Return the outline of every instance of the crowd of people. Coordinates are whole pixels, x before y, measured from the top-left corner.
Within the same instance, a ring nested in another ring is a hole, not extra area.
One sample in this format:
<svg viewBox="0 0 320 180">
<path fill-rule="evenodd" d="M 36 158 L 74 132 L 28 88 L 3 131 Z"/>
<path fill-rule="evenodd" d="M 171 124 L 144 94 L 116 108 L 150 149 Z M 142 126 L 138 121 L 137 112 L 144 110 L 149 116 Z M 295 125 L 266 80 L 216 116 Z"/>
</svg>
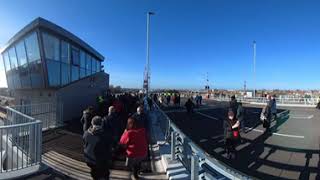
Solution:
<svg viewBox="0 0 320 180">
<path fill-rule="evenodd" d="M 241 102 L 237 102 L 236 97 L 232 95 L 231 100 L 229 103 L 229 109 L 227 115 L 227 117 L 224 122 L 224 128 L 225 148 L 228 160 L 229 159 L 235 159 L 236 155 L 236 146 L 241 142 L 241 138 L 240 133 L 241 131 L 245 133 L 246 133 L 245 124 L 245 112 Z M 277 110 L 275 96 L 272 96 L 268 95 L 267 97 L 268 101 L 267 105 L 263 107 L 260 117 L 262 124 L 265 129 L 265 133 L 269 134 L 267 135 L 272 135 L 270 128 L 271 123 L 272 119 L 276 119 Z"/>
<path fill-rule="evenodd" d="M 126 156 L 126 165 L 132 172 L 134 178 L 138 180 L 141 163 L 148 156 L 148 120 L 146 114 L 144 113 L 143 100 L 142 96 L 129 94 L 125 93 L 126 94 L 116 95 L 107 94 L 104 96 L 98 96 L 97 101 L 98 107 L 96 111 L 92 106 L 83 111 L 82 117 L 80 121 L 83 126 L 84 158 L 88 166 L 91 170 L 90 172 L 93 179 L 109 179 L 109 170 L 112 163 L 113 156 L 123 152 Z"/>
<path fill-rule="evenodd" d="M 172 104 L 176 106 L 180 106 L 181 102 L 181 98 L 180 93 L 176 93 L 178 92 L 174 93 L 165 93 L 153 94 L 153 98 L 154 102 L 156 102 L 161 106 L 165 104 L 168 106 L 172 103 Z"/>
</svg>

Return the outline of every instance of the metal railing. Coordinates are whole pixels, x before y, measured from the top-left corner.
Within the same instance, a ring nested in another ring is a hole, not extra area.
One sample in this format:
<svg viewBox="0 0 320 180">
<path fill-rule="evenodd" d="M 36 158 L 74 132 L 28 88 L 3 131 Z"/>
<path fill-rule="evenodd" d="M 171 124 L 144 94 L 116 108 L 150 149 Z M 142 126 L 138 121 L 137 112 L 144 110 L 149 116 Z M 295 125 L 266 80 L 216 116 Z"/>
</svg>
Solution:
<svg viewBox="0 0 320 180">
<path fill-rule="evenodd" d="M 300 105 L 313 106 L 317 105 L 318 101 L 318 99 L 316 98 L 276 98 L 276 100 L 277 104 L 288 105 Z M 268 99 L 264 97 L 237 97 L 238 102 L 239 101 L 253 103 L 262 103 L 264 104 L 268 102 Z M 211 97 L 210 99 L 214 100 L 223 101 L 230 101 L 230 97 L 224 96 L 219 96 L 215 97 Z"/>
<path fill-rule="evenodd" d="M 63 109 L 63 104 L 61 103 L 39 103 L 41 104 L 36 104 L 20 105 L 12 106 L 12 108 L 22 113 L 42 121 L 42 129 L 44 130 L 57 127 L 62 125 L 63 119 L 62 121 Z"/>
<path fill-rule="evenodd" d="M 9 107 L 5 107 L 7 114 L 7 118 L 2 120 L 0 128 L 0 176 L 2 172 L 3 173 L 10 172 L 27 168 L 36 165 L 40 164 L 41 160 L 42 148 L 42 122 L 34 118 L 24 114 L 14 109 Z"/>
<path fill-rule="evenodd" d="M 171 159 L 181 161 L 185 168 L 190 172 L 192 180 L 205 179 L 221 179 L 225 178 L 232 179 L 254 179 L 237 170 L 232 168 L 220 161 L 210 156 L 206 153 L 187 136 L 174 124 L 171 120 L 159 107 L 155 102 L 156 108 L 158 112 L 158 119 L 160 119 L 160 125 L 161 129 L 166 136 L 167 141 L 170 141 L 171 145 Z"/>
</svg>

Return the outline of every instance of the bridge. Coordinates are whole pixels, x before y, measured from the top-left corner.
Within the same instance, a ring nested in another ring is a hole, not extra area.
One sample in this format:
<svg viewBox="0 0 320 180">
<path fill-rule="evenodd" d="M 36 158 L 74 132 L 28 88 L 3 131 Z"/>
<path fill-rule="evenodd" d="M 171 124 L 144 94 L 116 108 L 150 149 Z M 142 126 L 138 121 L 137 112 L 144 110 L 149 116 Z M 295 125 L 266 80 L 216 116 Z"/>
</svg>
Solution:
<svg viewBox="0 0 320 180">
<path fill-rule="evenodd" d="M 151 141 L 149 146 L 150 156 L 148 160 L 144 162 L 143 167 L 145 171 L 142 175 L 142 179 L 261 179 L 267 178 L 274 179 L 319 179 L 319 139 L 320 135 L 316 127 L 320 125 L 316 118 L 320 114 L 314 107 L 313 101 L 301 100 L 297 101 L 291 100 L 282 100 L 283 104 L 278 111 L 278 119 L 272 123 L 272 136 L 263 134 L 263 129 L 257 120 L 261 110 L 261 105 L 266 102 L 262 99 L 239 99 L 245 104 L 246 114 L 246 133 L 241 133 L 244 142 L 237 147 L 239 155 L 237 161 L 231 161 L 226 158 L 222 140 L 222 121 L 226 113 L 227 99 L 220 98 L 205 100 L 203 105 L 198 108 L 193 115 L 188 117 L 183 107 L 172 105 L 160 105 L 155 103 L 153 109 L 147 112 L 150 121 Z M 78 119 L 68 124 L 62 124 L 53 120 L 58 119 L 57 112 L 61 105 L 47 103 L 38 105 L 6 107 L 2 108 L 2 125 L 0 129 L 1 166 L 0 171 L 0 179 L 18 178 L 29 179 L 61 178 L 86 179 L 91 179 L 89 169 L 83 160 L 82 143 L 82 133 Z M 124 157 L 114 157 L 110 179 L 130 179 L 131 174 L 124 165 Z M 303 131 L 306 127 L 310 131 Z"/>
</svg>

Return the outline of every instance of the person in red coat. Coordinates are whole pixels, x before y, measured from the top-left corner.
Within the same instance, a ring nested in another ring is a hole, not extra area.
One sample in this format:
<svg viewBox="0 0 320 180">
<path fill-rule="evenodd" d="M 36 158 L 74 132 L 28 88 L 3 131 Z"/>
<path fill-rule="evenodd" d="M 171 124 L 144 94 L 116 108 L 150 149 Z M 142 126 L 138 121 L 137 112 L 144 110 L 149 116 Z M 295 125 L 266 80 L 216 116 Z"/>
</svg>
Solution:
<svg viewBox="0 0 320 180">
<path fill-rule="evenodd" d="M 138 176 L 138 171 L 140 170 L 141 162 L 146 158 L 147 154 L 147 150 L 148 146 L 147 141 L 146 132 L 144 127 L 137 126 L 136 120 L 134 118 L 130 117 L 127 122 L 127 127 L 122 136 L 120 140 L 120 145 L 124 147 L 126 151 L 126 157 L 127 155 L 126 164 L 127 166 L 132 169 L 133 173 L 133 175 L 136 179 L 140 178 Z"/>
</svg>

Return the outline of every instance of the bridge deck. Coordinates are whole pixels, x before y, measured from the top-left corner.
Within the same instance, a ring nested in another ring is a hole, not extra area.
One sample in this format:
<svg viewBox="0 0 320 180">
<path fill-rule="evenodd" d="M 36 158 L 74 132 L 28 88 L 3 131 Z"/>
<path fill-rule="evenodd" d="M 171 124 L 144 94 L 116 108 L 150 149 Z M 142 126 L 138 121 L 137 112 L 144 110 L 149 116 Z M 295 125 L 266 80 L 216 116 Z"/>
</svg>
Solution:
<svg viewBox="0 0 320 180">
<path fill-rule="evenodd" d="M 87 180 L 92 179 L 90 175 L 90 170 L 84 161 L 83 154 L 83 146 L 82 137 L 80 134 L 72 132 L 69 128 L 51 130 L 43 133 L 43 149 L 42 162 L 49 167 L 49 169 L 30 176 L 26 178 L 31 180 L 54 179 L 80 179 Z M 120 180 L 131 179 L 131 173 L 126 169 L 125 164 L 124 157 L 116 157 L 112 167 L 111 172 L 110 179 Z M 164 173 L 154 173 L 144 173 L 140 174 L 141 179 L 152 179 L 156 180 L 163 179 L 167 179 L 166 174 Z M 150 165 L 149 160 L 143 163 L 143 169 L 147 171 Z"/>
<path fill-rule="evenodd" d="M 320 122 L 316 117 L 320 117 L 320 113 L 317 109 L 303 108 L 290 108 L 290 113 L 288 118 L 273 122 L 272 125 L 273 134 L 271 136 L 263 133 L 264 129 L 259 121 L 259 116 L 261 111 L 261 107 L 246 107 L 246 125 L 248 132 L 241 134 L 243 141 L 237 148 L 238 152 L 238 157 L 234 160 L 228 160 L 224 149 L 223 132 L 223 119 L 226 118 L 227 108 L 224 108 L 228 103 L 223 104 L 210 101 L 206 101 L 207 106 L 203 106 L 191 116 L 187 115 L 185 110 L 177 108 L 172 109 L 168 107 L 164 108 L 168 115 L 180 129 L 211 156 L 222 161 L 230 166 L 235 168 L 247 174 L 260 179 L 320 179 L 319 143 L 320 137 L 320 133 L 318 129 Z"/>
</svg>

